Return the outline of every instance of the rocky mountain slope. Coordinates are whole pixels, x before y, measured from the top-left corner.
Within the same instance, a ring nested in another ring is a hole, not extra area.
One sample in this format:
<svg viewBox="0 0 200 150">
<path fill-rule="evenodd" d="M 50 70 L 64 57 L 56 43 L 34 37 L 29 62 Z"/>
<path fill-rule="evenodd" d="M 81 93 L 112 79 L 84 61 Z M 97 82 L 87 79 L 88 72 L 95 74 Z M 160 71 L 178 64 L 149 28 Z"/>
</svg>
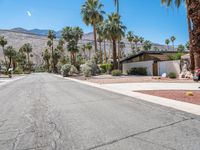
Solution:
<svg viewBox="0 0 200 150">
<path fill-rule="evenodd" d="M 10 45 L 14 47 L 17 51 L 23 44 L 28 43 L 29 43 L 32 45 L 33 49 L 33 59 L 34 63 L 39 64 L 43 63 L 42 62 L 41 54 L 44 49 L 47 48 L 46 44 L 48 40 L 46 36 L 48 34 L 48 30 L 42 30 L 36 29 L 30 30 L 26 30 L 22 28 L 14 28 L 16 29 L 6 30 L 0 30 L 0 36 L 5 36 L 5 37 L 8 41 L 8 45 Z M 93 34 L 91 33 L 87 33 L 89 34 L 84 34 L 83 39 L 80 41 L 79 45 L 84 44 L 88 42 L 93 42 Z M 130 45 L 128 41 L 125 39 L 122 41 L 126 43 L 125 53 L 127 53 L 131 51 Z M 153 44 L 152 49 L 155 47 L 156 47 L 162 50 L 166 49 L 166 47 L 162 45 L 157 44 Z M 107 49 L 111 49 L 112 48 L 111 43 L 107 42 L 106 45 Z M 2 54 L 2 50 L 0 46 L 0 59 L 2 60 L 3 55 Z M 57 37 L 60 37 L 61 33 L 59 30 L 57 33 L 56 31 Z M 57 40 L 53 43 L 56 45 L 58 44 Z"/>
</svg>

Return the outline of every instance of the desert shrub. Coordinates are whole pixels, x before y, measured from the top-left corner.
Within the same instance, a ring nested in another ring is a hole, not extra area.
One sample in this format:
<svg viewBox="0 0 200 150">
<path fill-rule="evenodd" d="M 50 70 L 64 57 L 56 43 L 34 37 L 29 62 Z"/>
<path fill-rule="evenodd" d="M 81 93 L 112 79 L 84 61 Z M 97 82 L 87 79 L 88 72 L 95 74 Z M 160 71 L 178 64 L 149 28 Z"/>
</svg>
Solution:
<svg viewBox="0 0 200 150">
<path fill-rule="evenodd" d="M 86 64 L 82 64 L 84 65 L 81 65 L 81 70 L 84 76 L 86 77 L 90 77 L 92 74 L 92 68 Z"/>
<path fill-rule="evenodd" d="M 79 73 L 77 69 L 74 65 L 71 65 L 70 71 L 70 75 L 77 74 Z"/>
<path fill-rule="evenodd" d="M 37 73 L 41 72 L 45 72 L 45 68 L 42 66 L 36 66 L 33 71 Z M 26 75 L 29 71 L 27 70 L 25 71 Z"/>
<path fill-rule="evenodd" d="M 169 60 L 180 60 L 182 55 L 185 55 L 182 53 L 177 53 L 173 55 L 170 55 L 168 56 Z"/>
<path fill-rule="evenodd" d="M 176 78 L 177 78 L 177 77 L 176 73 L 172 72 L 171 71 L 168 75 L 168 77 L 173 79 Z"/>
<path fill-rule="evenodd" d="M 16 69 L 15 67 L 14 74 L 23 74 L 23 69 L 19 67 L 17 67 Z"/>
<path fill-rule="evenodd" d="M 132 68 L 127 71 L 127 74 L 130 75 L 147 75 L 147 68 L 143 67 L 138 67 L 140 68 Z"/>
<path fill-rule="evenodd" d="M 71 64 L 70 66 L 70 64 L 66 64 L 64 65 L 63 65 L 61 69 L 61 74 L 64 76 L 62 77 L 66 77 L 70 75 Z"/>
<path fill-rule="evenodd" d="M 58 62 L 56 66 L 58 74 L 61 74 L 63 64 L 60 62 Z"/>
<path fill-rule="evenodd" d="M 113 65 L 111 64 L 101 64 L 100 67 L 103 71 L 104 69 L 104 72 L 111 72 Z"/>
<path fill-rule="evenodd" d="M 114 70 L 111 72 L 112 76 L 121 76 L 122 73 L 121 70 Z"/>
</svg>

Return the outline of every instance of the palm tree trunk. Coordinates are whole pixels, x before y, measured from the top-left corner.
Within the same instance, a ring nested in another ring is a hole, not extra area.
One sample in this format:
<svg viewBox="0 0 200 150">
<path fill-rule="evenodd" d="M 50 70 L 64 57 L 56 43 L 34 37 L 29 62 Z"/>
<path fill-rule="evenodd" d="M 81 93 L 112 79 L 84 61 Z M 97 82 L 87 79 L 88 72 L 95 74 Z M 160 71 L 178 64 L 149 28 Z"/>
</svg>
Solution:
<svg viewBox="0 0 200 150">
<path fill-rule="evenodd" d="M 99 42 L 100 50 L 100 63 L 101 65 L 103 61 L 103 57 L 102 46 L 102 42 Z"/>
<path fill-rule="evenodd" d="M 199 45 L 200 41 L 200 16 L 199 12 L 200 8 L 200 1 L 198 0 L 193 0 L 189 2 L 188 5 L 187 9 L 189 18 L 192 25 L 191 29 L 192 29 L 190 36 L 191 36 L 190 39 L 191 37 L 190 43 L 192 50 L 194 53 L 194 61 L 195 67 L 193 68 L 197 69 L 200 68 L 200 43 Z"/>
<path fill-rule="evenodd" d="M 104 63 L 108 62 L 107 61 L 106 46 L 106 41 L 104 39 Z"/>
<path fill-rule="evenodd" d="M 190 68 L 192 72 L 194 71 L 195 67 L 194 54 L 193 49 L 191 43 L 192 43 L 191 39 L 192 41 L 192 30 L 190 17 L 189 14 L 188 5 L 186 2 L 187 16 L 188 27 L 189 37 L 189 43 L 190 57 Z"/>
<path fill-rule="evenodd" d="M 117 63 L 117 58 L 116 60 L 117 55 L 116 52 L 116 40 L 115 39 L 111 40 L 113 41 L 113 69 L 117 69 L 118 68 Z"/>
<path fill-rule="evenodd" d="M 12 58 L 13 57 L 9 57 L 9 62 L 8 69 L 11 68 Z"/>
<path fill-rule="evenodd" d="M 96 36 L 97 38 L 96 31 L 96 24 L 93 25 L 94 38 L 95 49 L 95 53 L 97 53 L 97 40 Z"/>
<path fill-rule="evenodd" d="M 7 70 L 8 70 L 7 67 L 8 69 L 7 62 L 5 54 L 4 50 L 5 52 L 4 47 L 4 46 L 2 47 L 3 51 L 4 58 L 6 69 Z"/>
</svg>

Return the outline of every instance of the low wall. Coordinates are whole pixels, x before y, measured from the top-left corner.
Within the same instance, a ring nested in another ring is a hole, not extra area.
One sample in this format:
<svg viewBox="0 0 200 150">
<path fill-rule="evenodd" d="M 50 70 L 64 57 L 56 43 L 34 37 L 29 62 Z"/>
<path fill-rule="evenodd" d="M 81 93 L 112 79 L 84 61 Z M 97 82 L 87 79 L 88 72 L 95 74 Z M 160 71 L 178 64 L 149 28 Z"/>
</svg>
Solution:
<svg viewBox="0 0 200 150">
<path fill-rule="evenodd" d="M 164 73 L 170 74 L 168 73 L 173 72 L 177 74 L 177 76 L 179 75 L 181 71 L 180 66 L 180 60 L 177 60 L 173 61 L 166 61 L 158 62 L 158 72 L 160 76 Z"/>
<path fill-rule="evenodd" d="M 153 63 L 155 61 L 140 61 L 142 62 L 137 62 L 127 63 L 123 63 L 122 67 L 123 73 L 123 74 L 127 74 L 127 71 L 131 69 L 131 68 L 146 67 L 147 69 L 147 74 L 150 76 L 154 75 L 153 74 L 153 67 L 152 69 Z"/>
</svg>

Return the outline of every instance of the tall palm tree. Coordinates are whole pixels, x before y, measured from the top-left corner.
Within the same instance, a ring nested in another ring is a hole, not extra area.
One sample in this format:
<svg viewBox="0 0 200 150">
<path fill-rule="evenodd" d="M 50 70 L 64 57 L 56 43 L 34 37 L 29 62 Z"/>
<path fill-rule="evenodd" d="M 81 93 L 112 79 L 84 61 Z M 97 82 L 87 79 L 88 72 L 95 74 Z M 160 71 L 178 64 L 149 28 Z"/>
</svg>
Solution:
<svg viewBox="0 0 200 150">
<path fill-rule="evenodd" d="M 48 33 L 47 38 L 48 36 L 49 41 L 47 43 L 48 46 L 51 47 L 51 58 L 52 58 L 51 62 L 53 70 L 53 72 L 56 72 L 56 66 L 53 58 L 54 50 L 54 40 L 56 37 L 56 35 L 54 31 L 53 30 L 49 30 Z"/>
<path fill-rule="evenodd" d="M 9 60 L 9 65 L 8 63 L 7 72 L 9 68 L 11 68 L 12 61 L 16 55 L 16 51 L 15 50 L 12 46 L 9 46 L 5 48 L 5 56 L 7 56 Z"/>
<path fill-rule="evenodd" d="M 78 43 L 80 39 L 82 39 L 83 34 L 83 30 L 81 28 L 77 27 L 65 27 L 62 31 L 62 35 L 63 39 L 67 42 L 67 50 L 70 52 L 71 56 L 70 55 L 71 59 L 71 64 L 76 65 L 76 54 L 79 50 L 79 48 Z"/>
<path fill-rule="evenodd" d="M 5 51 L 4 49 L 7 44 L 7 40 L 3 37 L 5 36 L 0 36 L 0 44 L 2 48 L 4 57 L 4 59 L 6 67 L 7 67 L 7 62 L 5 54 L 4 50 Z"/>
<path fill-rule="evenodd" d="M 23 45 L 21 49 L 27 54 L 27 63 L 29 67 L 29 71 L 31 71 L 31 67 L 30 58 L 30 53 L 32 52 L 32 48 L 33 49 L 31 44 L 29 43 L 27 43 Z"/>
<path fill-rule="evenodd" d="M 181 3 L 183 3 L 183 1 L 186 5 L 187 11 L 188 29 L 190 41 L 189 43 L 190 47 L 191 66 L 191 69 L 193 72 L 194 68 L 200 68 L 200 44 L 199 46 L 200 40 L 199 36 L 200 34 L 200 16 L 198 12 L 199 12 L 200 8 L 200 1 L 198 0 L 161 0 L 162 3 L 168 6 L 174 4 L 178 7 L 180 7 Z"/>
<path fill-rule="evenodd" d="M 82 6 L 81 12 L 83 20 L 84 21 L 86 25 L 92 25 L 93 27 L 94 38 L 95 48 L 95 52 L 97 52 L 97 33 L 96 28 L 97 24 L 103 21 L 103 15 L 106 13 L 101 9 L 103 9 L 103 5 L 98 1 L 100 0 L 87 0 Z"/>
<path fill-rule="evenodd" d="M 135 35 L 133 39 L 133 41 L 135 44 L 135 49 L 138 50 L 138 44 L 140 41 L 140 40 L 139 36 L 137 36 Z"/>
<path fill-rule="evenodd" d="M 123 37 L 125 36 L 125 32 L 126 28 L 122 23 L 120 19 L 120 17 L 117 13 L 113 13 L 110 15 L 108 15 L 108 19 L 106 21 L 105 25 L 105 29 L 107 32 L 108 36 L 107 38 L 112 41 L 113 47 L 113 69 L 117 69 L 118 68 L 117 59 L 117 51 L 116 53 L 117 46 L 116 48 L 117 44 L 116 43 Z"/>
<path fill-rule="evenodd" d="M 173 35 L 170 39 L 172 43 L 173 48 L 173 52 L 175 50 L 174 43 L 176 39 L 175 35 L 174 37 Z"/>
<path fill-rule="evenodd" d="M 88 42 L 86 45 L 86 50 L 88 51 L 89 55 L 89 60 L 91 58 L 91 54 L 92 46 L 91 42 Z"/>
<path fill-rule="evenodd" d="M 167 45 L 168 50 L 169 52 L 169 47 L 170 41 L 171 40 L 167 39 L 165 41 L 166 46 Z"/>
<path fill-rule="evenodd" d="M 114 0 L 114 3 L 116 7 L 116 11 L 119 15 L 119 0 Z"/>
<path fill-rule="evenodd" d="M 133 44 L 134 35 L 132 31 L 128 31 L 126 37 L 130 44 L 132 50 L 133 47 L 132 42 Z"/>
</svg>

